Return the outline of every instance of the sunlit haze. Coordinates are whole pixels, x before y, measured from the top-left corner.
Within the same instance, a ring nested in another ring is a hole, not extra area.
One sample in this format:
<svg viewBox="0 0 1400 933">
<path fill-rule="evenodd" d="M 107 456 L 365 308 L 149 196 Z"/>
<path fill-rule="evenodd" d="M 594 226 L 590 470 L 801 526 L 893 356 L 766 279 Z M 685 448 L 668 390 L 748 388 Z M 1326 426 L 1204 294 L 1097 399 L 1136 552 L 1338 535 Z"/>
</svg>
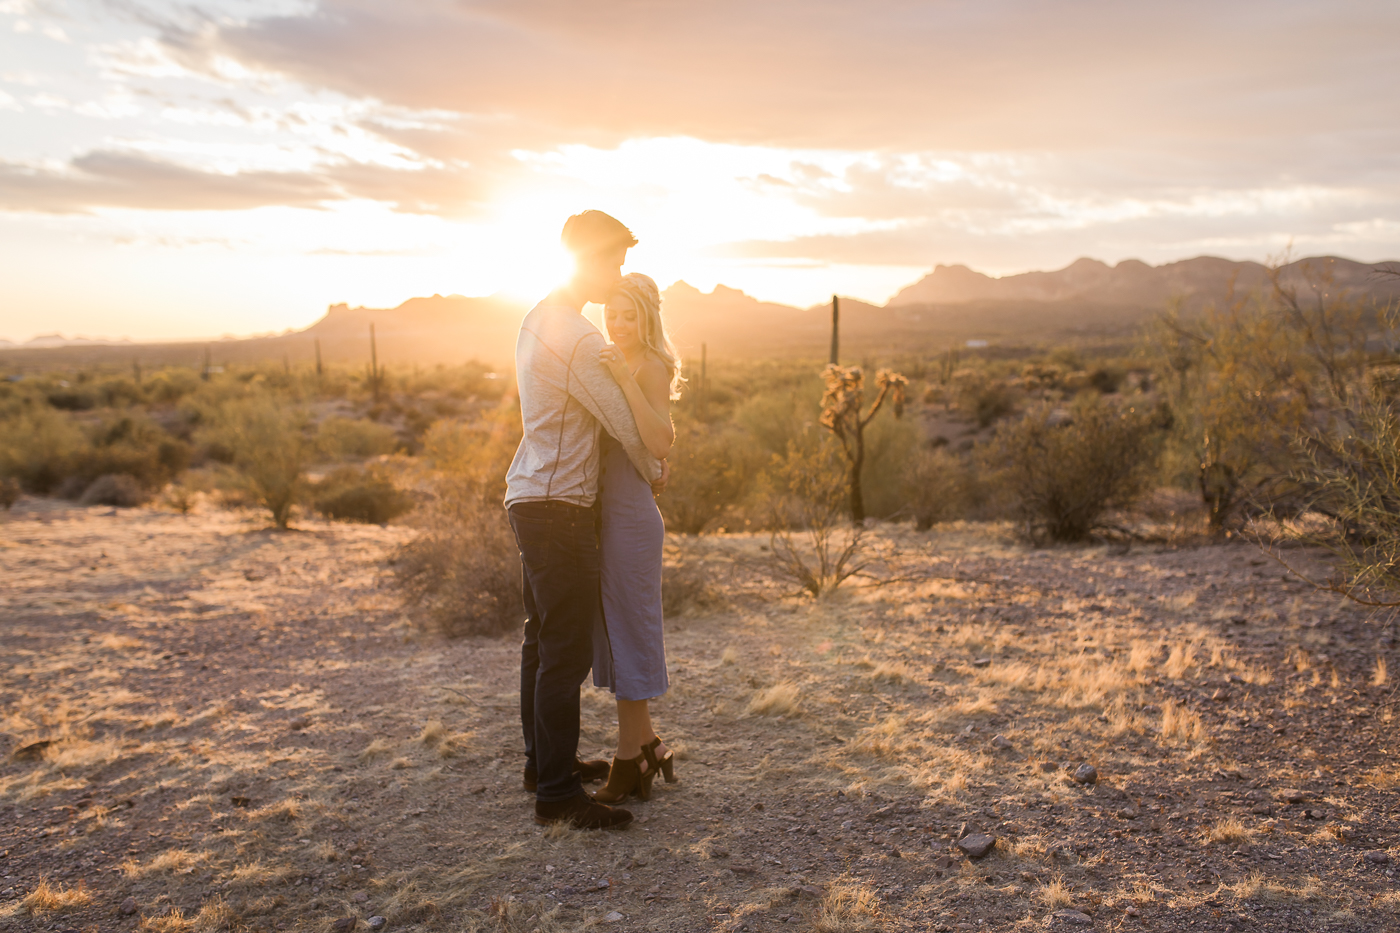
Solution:
<svg viewBox="0 0 1400 933">
<path fill-rule="evenodd" d="M 879 304 L 939 263 L 961 263 L 991 274 L 1059 268 L 1082 256 L 1162 262 L 1204 254 L 1259 261 L 1291 250 L 1371 261 L 1400 257 L 1399 5 L 1384 3 L 705 3 L 445 2 L 441 0 L 226 0 L 0 0 L 0 337 L 19 342 L 43 333 L 160 339 L 258 333 L 308 326 L 333 302 L 389 307 L 415 295 L 502 293 L 533 300 L 568 272 L 557 234 L 568 214 L 597 207 L 625 221 L 641 239 L 625 268 L 708 290 L 721 283 L 771 301 L 807 306 L 840 292 Z"/>
</svg>

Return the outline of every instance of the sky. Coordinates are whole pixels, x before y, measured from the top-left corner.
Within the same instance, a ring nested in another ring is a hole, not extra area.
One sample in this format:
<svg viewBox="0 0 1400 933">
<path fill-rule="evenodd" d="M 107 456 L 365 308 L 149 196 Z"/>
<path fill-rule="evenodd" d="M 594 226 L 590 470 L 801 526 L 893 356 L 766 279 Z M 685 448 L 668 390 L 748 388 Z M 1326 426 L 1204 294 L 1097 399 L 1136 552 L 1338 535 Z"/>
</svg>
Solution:
<svg viewBox="0 0 1400 933">
<path fill-rule="evenodd" d="M 838 293 L 880 303 L 942 262 L 996 274 L 1063 267 L 1079 257 L 1159 263 L 1205 254 L 1244 259 L 1333 254 L 1369 262 L 1400 258 L 1400 4 L 1385 1 L 1135 0 L 800 0 L 222 0 L 0 0 L 0 337 L 18 342 L 47 333 L 157 340 L 271 332 L 310 325 L 334 302 L 391 307 L 414 295 L 505 293 L 531 301 L 568 273 L 557 235 L 568 214 L 595 207 L 620 217 L 640 238 L 626 269 L 707 289 L 722 283 L 768 300 L 808 306 Z"/>
</svg>

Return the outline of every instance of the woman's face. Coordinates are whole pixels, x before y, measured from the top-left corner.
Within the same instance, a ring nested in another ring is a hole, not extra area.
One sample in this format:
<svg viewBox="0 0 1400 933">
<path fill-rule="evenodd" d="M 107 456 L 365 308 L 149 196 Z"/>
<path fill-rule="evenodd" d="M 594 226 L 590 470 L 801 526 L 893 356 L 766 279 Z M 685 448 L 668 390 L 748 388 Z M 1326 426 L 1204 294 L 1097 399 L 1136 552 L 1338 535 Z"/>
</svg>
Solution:
<svg viewBox="0 0 1400 933">
<path fill-rule="evenodd" d="M 604 321 L 610 340 L 620 348 L 627 352 L 640 346 L 640 327 L 636 308 L 633 300 L 629 295 L 622 294 L 611 297 L 605 306 Z"/>
</svg>

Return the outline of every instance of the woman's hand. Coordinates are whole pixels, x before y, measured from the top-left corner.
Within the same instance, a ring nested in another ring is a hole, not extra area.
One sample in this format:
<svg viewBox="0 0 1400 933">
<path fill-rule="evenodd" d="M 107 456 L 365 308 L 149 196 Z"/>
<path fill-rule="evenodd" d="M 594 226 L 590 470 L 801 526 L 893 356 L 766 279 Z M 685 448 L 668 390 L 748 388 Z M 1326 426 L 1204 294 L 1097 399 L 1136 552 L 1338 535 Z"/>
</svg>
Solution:
<svg viewBox="0 0 1400 933">
<path fill-rule="evenodd" d="M 613 344 L 608 344 L 599 352 L 599 360 L 609 371 L 613 377 L 621 386 L 633 378 L 623 352 Z"/>
</svg>

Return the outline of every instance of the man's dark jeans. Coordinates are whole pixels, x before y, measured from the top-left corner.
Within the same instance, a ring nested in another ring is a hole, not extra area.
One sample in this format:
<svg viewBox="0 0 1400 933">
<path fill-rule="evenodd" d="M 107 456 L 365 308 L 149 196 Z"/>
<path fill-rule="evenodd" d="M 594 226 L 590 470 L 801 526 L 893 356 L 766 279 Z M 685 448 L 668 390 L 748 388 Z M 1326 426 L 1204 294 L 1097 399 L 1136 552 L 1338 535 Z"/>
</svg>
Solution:
<svg viewBox="0 0 1400 933">
<path fill-rule="evenodd" d="M 524 605 L 527 613 L 521 656 L 521 719 L 527 758 L 538 774 L 537 800 L 548 802 L 570 799 L 582 789 L 580 779 L 573 769 L 578 747 L 580 720 L 580 687 L 592 666 L 592 634 L 602 612 L 597 509 L 556 501 L 514 503 L 508 510 L 522 560 Z"/>
</svg>

